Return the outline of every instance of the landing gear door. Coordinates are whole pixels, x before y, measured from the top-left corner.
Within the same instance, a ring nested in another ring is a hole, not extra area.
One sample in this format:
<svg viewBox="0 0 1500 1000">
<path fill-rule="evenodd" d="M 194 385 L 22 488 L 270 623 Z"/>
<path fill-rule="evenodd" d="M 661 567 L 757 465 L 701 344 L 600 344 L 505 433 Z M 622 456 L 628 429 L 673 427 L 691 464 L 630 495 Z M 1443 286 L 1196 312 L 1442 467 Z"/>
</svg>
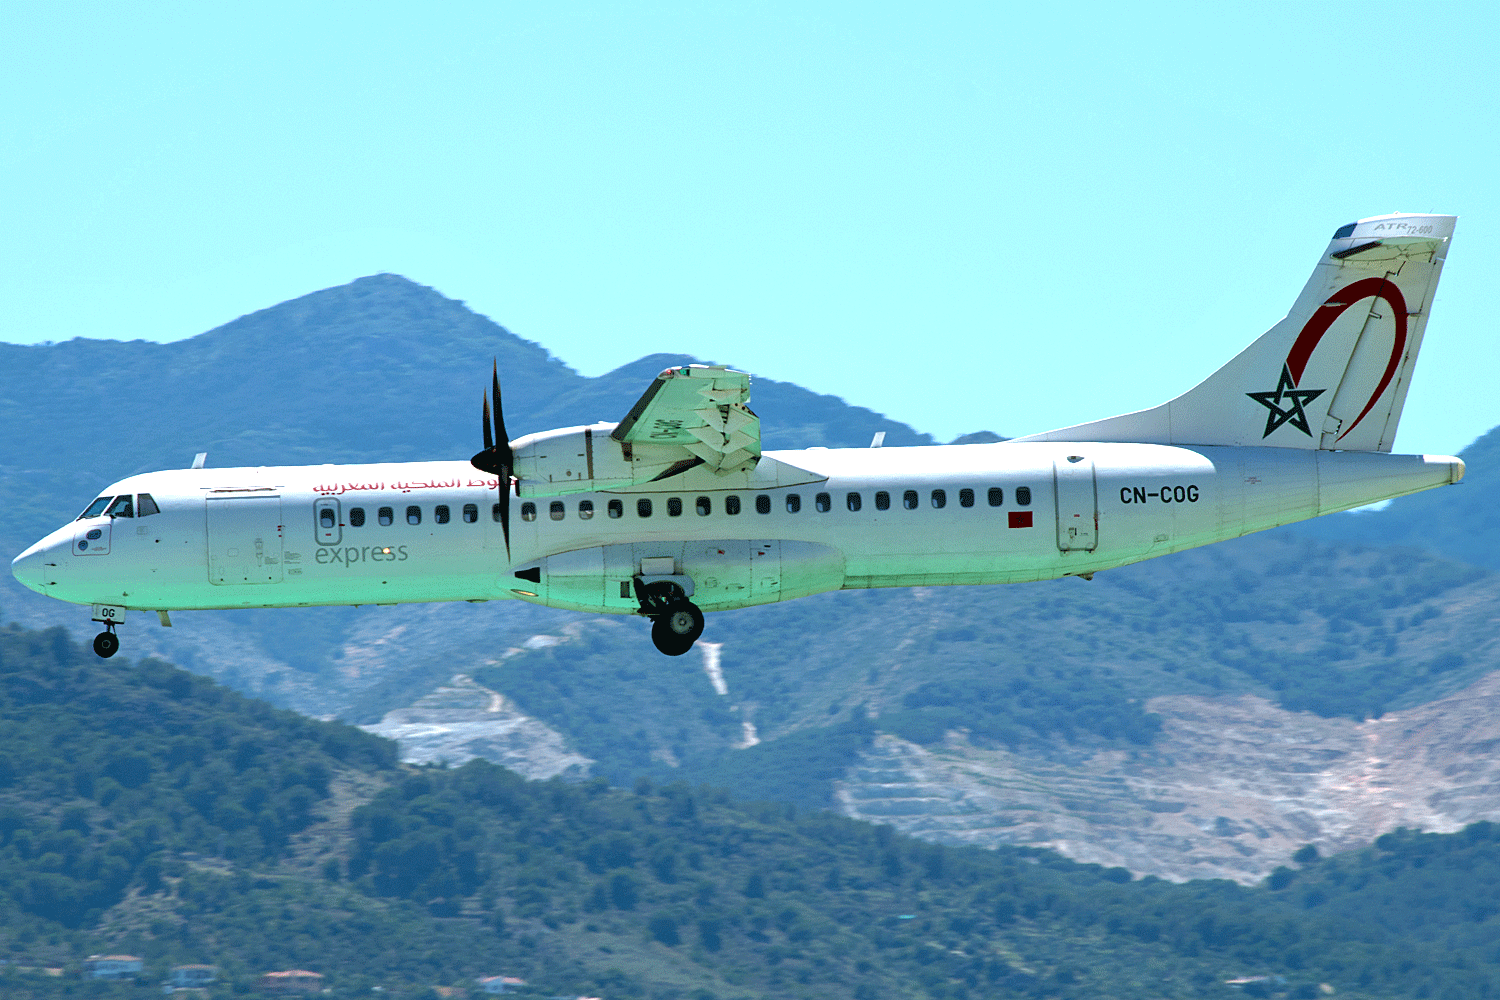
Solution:
<svg viewBox="0 0 1500 1000">
<path fill-rule="evenodd" d="M 279 496 L 257 496 L 253 497 L 210 497 L 206 501 L 209 582 L 215 585 L 271 584 L 282 581 L 282 541 L 281 500 Z"/>
<path fill-rule="evenodd" d="M 1058 548 L 1062 551 L 1093 551 L 1097 548 L 1098 516 L 1094 463 L 1090 458 L 1075 455 L 1053 461 L 1056 507 Z"/>
</svg>

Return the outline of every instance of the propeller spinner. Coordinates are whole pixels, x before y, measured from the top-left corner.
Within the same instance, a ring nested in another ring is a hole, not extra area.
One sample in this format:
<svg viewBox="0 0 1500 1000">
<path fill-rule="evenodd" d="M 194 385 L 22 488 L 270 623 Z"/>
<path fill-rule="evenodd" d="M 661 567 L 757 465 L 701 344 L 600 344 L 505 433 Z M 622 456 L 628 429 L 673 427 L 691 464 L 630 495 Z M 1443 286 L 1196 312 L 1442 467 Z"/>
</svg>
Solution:
<svg viewBox="0 0 1500 1000">
<path fill-rule="evenodd" d="M 483 433 L 484 449 L 471 457 L 471 465 L 480 470 L 497 476 L 499 480 L 499 512 L 508 560 L 510 556 L 509 507 L 514 456 L 504 424 L 501 400 L 501 391 L 496 360 L 492 377 L 494 407 L 492 412 L 488 395 L 483 400 Z"/>
</svg>

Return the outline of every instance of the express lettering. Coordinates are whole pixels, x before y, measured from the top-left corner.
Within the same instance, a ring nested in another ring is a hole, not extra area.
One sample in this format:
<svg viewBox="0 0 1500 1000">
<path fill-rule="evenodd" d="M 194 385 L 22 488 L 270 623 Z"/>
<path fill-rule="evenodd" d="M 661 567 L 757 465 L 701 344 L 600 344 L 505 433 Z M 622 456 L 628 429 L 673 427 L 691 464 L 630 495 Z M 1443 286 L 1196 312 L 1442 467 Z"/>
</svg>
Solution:
<svg viewBox="0 0 1500 1000">
<path fill-rule="evenodd" d="M 1200 499 L 1200 490 L 1195 484 L 1187 485 L 1164 485 L 1148 492 L 1147 487 L 1121 487 L 1119 493 L 1121 504 L 1143 504 L 1151 500 L 1157 500 L 1165 504 L 1197 503 Z"/>
<path fill-rule="evenodd" d="M 377 562 L 406 561 L 408 557 L 407 545 L 387 547 L 376 546 L 356 547 L 322 547 L 317 550 L 315 560 L 319 565 L 335 565 L 352 566 L 362 562 Z"/>
</svg>

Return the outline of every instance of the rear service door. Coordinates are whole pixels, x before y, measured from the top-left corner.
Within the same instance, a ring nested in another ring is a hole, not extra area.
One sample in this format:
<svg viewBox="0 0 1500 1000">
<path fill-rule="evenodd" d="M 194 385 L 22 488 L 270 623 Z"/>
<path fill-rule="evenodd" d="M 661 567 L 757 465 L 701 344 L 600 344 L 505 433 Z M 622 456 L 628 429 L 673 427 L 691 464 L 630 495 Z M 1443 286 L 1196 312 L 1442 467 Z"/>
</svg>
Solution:
<svg viewBox="0 0 1500 1000">
<path fill-rule="evenodd" d="M 1061 551 L 1093 551 L 1097 546 L 1098 522 L 1094 464 L 1091 459 L 1075 455 L 1054 461 L 1054 475 L 1058 546 Z"/>
<path fill-rule="evenodd" d="M 206 500 L 209 580 L 213 585 L 240 585 L 277 583 L 282 581 L 282 529 L 280 497 L 259 495 L 251 497 L 211 497 Z"/>
</svg>

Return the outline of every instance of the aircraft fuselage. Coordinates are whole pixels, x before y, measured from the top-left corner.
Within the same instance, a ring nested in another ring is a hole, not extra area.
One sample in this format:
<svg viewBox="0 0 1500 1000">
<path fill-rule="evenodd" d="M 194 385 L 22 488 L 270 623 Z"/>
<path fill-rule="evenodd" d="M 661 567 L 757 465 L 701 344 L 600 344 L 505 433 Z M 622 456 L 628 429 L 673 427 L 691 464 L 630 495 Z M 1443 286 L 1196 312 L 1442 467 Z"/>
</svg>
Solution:
<svg viewBox="0 0 1500 1000">
<path fill-rule="evenodd" d="M 676 581 L 703 611 L 729 610 L 840 589 L 1026 582 L 1094 572 L 1457 481 L 1464 471 L 1458 458 L 1266 448 L 1019 442 L 977 445 L 766 452 L 760 467 L 730 483 L 698 469 L 664 482 L 611 491 L 511 499 L 509 557 L 496 510 L 497 481 L 463 462 L 172 470 L 132 476 L 109 487 L 103 495 L 133 497 L 131 516 L 87 516 L 56 530 L 16 559 L 13 572 L 29 588 L 66 601 L 118 609 L 171 610 L 383 604 L 514 598 L 591 613 L 640 613 L 632 581 Z"/>
</svg>

